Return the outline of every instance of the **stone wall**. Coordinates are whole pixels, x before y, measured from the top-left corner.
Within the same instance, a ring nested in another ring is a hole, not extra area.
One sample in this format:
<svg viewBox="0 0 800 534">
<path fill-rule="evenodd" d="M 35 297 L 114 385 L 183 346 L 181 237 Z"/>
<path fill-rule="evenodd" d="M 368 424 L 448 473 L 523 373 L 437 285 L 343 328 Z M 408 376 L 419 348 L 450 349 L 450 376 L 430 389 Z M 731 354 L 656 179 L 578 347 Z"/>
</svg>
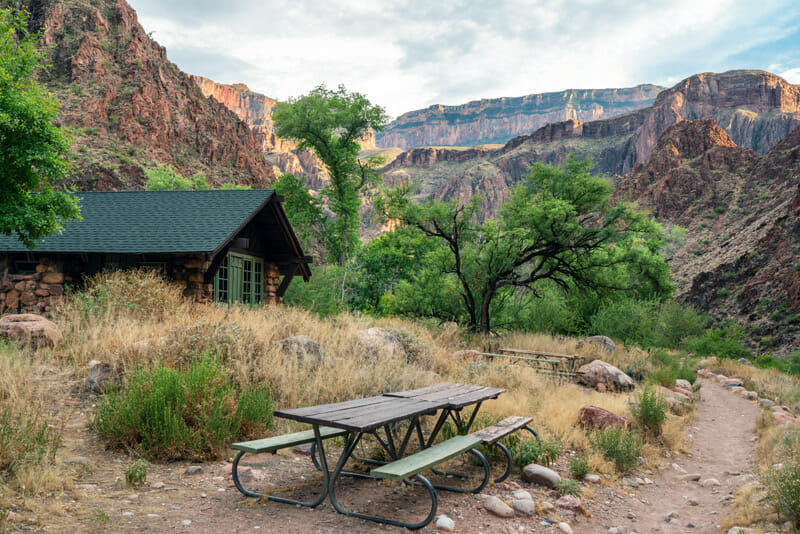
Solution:
<svg viewBox="0 0 800 534">
<path fill-rule="evenodd" d="M 206 274 L 211 265 L 211 262 L 203 259 L 203 255 L 199 254 L 193 255 L 179 255 L 175 257 L 173 276 L 177 282 L 185 283 L 184 296 L 201 303 L 210 303 L 213 299 L 213 283 L 205 283 Z"/>
<path fill-rule="evenodd" d="M 65 276 L 56 263 L 49 258 L 41 258 L 36 266 L 35 273 L 25 274 L 10 274 L 8 264 L 2 267 L 0 283 L 0 313 L 34 313 L 41 314 L 49 312 L 63 300 Z"/>
<path fill-rule="evenodd" d="M 282 301 L 282 298 L 277 295 L 277 292 L 281 282 L 279 269 L 275 264 L 267 263 L 266 262 L 264 270 L 264 287 L 263 302 L 266 304 L 276 304 Z"/>
</svg>

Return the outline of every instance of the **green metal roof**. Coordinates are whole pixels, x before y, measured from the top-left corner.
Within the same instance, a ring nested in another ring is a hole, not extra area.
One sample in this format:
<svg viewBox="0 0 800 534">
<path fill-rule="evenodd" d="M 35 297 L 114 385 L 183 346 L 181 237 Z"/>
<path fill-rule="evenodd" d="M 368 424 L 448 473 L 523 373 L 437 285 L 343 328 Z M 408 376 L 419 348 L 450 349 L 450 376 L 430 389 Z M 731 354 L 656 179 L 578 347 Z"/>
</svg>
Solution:
<svg viewBox="0 0 800 534">
<path fill-rule="evenodd" d="M 59 253 L 114 253 L 121 254 L 207 252 L 216 251 L 272 197 L 274 190 L 257 190 L 159 191 L 78 192 L 83 220 L 65 222 L 63 233 L 48 236 L 33 250 L 38 252 Z M 0 235 L 0 252 L 24 252 L 28 250 L 15 236 Z"/>
</svg>

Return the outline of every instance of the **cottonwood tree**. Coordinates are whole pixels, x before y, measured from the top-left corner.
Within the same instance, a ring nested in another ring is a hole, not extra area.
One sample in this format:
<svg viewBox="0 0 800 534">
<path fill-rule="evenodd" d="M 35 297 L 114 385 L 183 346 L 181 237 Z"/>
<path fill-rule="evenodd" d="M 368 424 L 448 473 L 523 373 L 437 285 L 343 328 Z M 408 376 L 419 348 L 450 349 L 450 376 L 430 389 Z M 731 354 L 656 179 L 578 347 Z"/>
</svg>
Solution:
<svg viewBox="0 0 800 534">
<path fill-rule="evenodd" d="M 340 85 L 337 90 L 330 90 L 321 84 L 306 95 L 275 106 L 272 113 L 276 134 L 281 137 L 298 141 L 300 150 L 311 150 L 322 162 L 330 175 L 330 185 L 323 189 L 322 194 L 335 217 L 330 221 L 328 229 L 328 246 L 330 254 L 342 265 L 358 248 L 360 243 L 358 210 L 361 203 L 361 194 L 366 188 L 380 183 L 381 177 L 378 171 L 381 160 L 377 158 L 359 159 L 360 146 L 358 141 L 371 130 L 383 130 L 388 118 L 383 108 L 373 104 L 362 94 L 347 91 L 345 87 Z"/>
<path fill-rule="evenodd" d="M 24 14 L 8 9 L 0 9 L 0 233 L 10 236 L 16 234 L 19 240 L 30 248 L 47 235 L 60 231 L 64 221 L 81 218 L 77 199 L 67 193 L 53 190 L 51 185 L 67 178 L 68 166 L 65 156 L 69 148 L 68 136 L 64 129 L 56 126 L 58 106 L 54 97 L 42 89 L 35 81 L 35 75 L 40 68 L 42 55 L 36 48 L 35 38 L 27 32 Z"/>
<path fill-rule="evenodd" d="M 524 183 L 514 190 L 496 218 L 481 222 L 478 217 L 479 204 L 477 198 L 466 204 L 454 201 L 417 204 L 410 202 L 405 191 L 395 191 L 386 202 L 388 215 L 441 241 L 446 247 L 426 258 L 426 270 L 435 269 L 445 276 L 454 277 L 468 325 L 473 331 L 487 333 L 491 331 L 492 302 L 504 289 L 537 293 L 537 285 L 546 279 L 567 291 L 579 290 L 605 294 L 623 292 L 650 298 L 666 298 L 672 293 L 671 274 L 660 252 L 664 244 L 663 231 L 659 225 L 626 204 L 613 205 L 610 201 L 612 186 L 608 180 L 591 174 L 591 162 L 570 159 L 563 166 L 553 167 L 536 163 Z"/>
</svg>

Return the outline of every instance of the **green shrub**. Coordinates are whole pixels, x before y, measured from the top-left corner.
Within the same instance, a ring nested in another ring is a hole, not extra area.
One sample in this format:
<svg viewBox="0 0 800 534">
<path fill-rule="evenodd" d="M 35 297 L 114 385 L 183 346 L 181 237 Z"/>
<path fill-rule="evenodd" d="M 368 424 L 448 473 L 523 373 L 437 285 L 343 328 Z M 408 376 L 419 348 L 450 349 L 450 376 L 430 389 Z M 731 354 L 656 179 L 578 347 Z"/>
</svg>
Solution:
<svg viewBox="0 0 800 534">
<path fill-rule="evenodd" d="M 696 372 L 690 367 L 682 363 L 677 369 L 677 379 L 682 379 L 687 381 L 691 384 L 694 384 L 697 378 Z"/>
<path fill-rule="evenodd" d="M 609 427 L 593 432 L 590 436 L 590 444 L 607 459 L 614 462 L 617 470 L 622 473 L 627 473 L 637 466 L 638 459 L 641 455 L 643 443 L 642 438 L 634 431 L 630 431 L 617 427 Z"/>
<path fill-rule="evenodd" d="M 790 354 L 790 355 L 785 362 L 785 372 L 789 374 L 796 375 L 800 375 L 800 350 L 797 350 Z"/>
<path fill-rule="evenodd" d="M 800 528 L 800 459 L 794 458 L 786 461 L 778 467 L 772 467 L 766 478 L 768 490 L 768 498 L 778 512 L 787 518 L 796 528 Z"/>
<path fill-rule="evenodd" d="M 577 497 L 581 497 L 582 491 L 581 484 L 577 480 L 569 479 L 562 479 L 558 482 L 557 482 L 554 488 L 560 496 L 567 495 L 572 495 Z"/>
<path fill-rule="evenodd" d="M 127 485 L 136 486 L 142 485 L 146 481 L 148 462 L 143 459 L 139 459 L 132 463 L 125 472 L 125 477 Z"/>
<path fill-rule="evenodd" d="M 708 330 L 701 336 L 692 338 L 686 341 L 686 350 L 702 356 L 716 356 L 726 358 L 732 358 L 751 357 L 750 351 L 744 348 L 743 343 L 745 336 L 744 332 L 737 325 L 733 324 L 722 328 Z"/>
<path fill-rule="evenodd" d="M 662 426 L 667 416 L 668 407 L 667 403 L 661 395 L 652 387 L 646 385 L 641 393 L 638 404 L 632 406 L 631 411 L 635 420 L 644 431 L 654 436 L 659 436 L 661 433 Z"/>
<path fill-rule="evenodd" d="M 654 338 L 656 315 L 654 303 L 632 299 L 624 299 L 610 302 L 601 306 L 590 320 L 589 333 L 601 333 L 615 339 L 619 339 L 626 343 L 633 343 L 643 346 L 652 346 L 656 340 Z"/>
<path fill-rule="evenodd" d="M 1 407 L 0 412 L 0 480 L 6 475 L 13 476 L 21 470 L 28 467 L 37 467 L 54 460 L 56 452 L 61 442 L 61 434 L 49 426 L 43 410 L 39 410 L 35 407 L 27 407 L 19 412 L 6 407 Z"/>
<path fill-rule="evenodd" d="M 540 440 L 534 439 L 521 441 L 510 449 L 515 464 L 521 469 L 532 463 L 537 463 L 548 466 L 557 459 L 563 449 L 562 445 L 558 440 L 554 439 Z"/>
<path fill-rule="evenodd" d="M 678 377 L 678 369 L 674 367 L 663 367 L 654 371 L 649 374 L 647 380 L 649 383 L 659 385 L 670 388 L 674 386 L 675 382 Z"/>
<path fill-rule="evenodd" d="M 579 454 L 569 459 L 569 469 L 572 476 L 577 480 L 582 480 L 590 471 L 588 460 L 585 454 Z"/>
<path fill-rule="evenodd" d="M 224 371 L 218 360 L 205 354 L 180 370 L 171 369 L 160 364 L 135 369 L 120 389 L 106 394 L 98 405 L 91 425 L 112 447 L 134 450 L 143 456 L 156 459 L 207 459 L 220 457 L 232 441 L 239 437 L 259 437 L 272 423 L 272 402 L 268 390 L 261 386 L 238 388 Z"/>
</svg>

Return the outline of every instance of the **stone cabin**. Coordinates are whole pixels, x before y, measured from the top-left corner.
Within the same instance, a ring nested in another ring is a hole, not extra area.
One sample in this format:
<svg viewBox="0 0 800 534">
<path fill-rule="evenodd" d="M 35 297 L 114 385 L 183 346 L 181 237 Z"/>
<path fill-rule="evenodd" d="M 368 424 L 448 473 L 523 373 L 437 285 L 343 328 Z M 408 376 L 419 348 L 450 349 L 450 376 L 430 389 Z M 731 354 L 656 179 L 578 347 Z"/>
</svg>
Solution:
<svg viewBox="0 0 800 534">
<path fill-rule="evenodd" d="M 160 270 L 169 278 L 185 286 L 184 294 L 200 302 L 237 302 L 254 305 L 280 302 L 293 277 L 299 275 L 309 281 L 311 257 L 305 256 L 282 207 L 282 198 L 271 190 L 211 190 L 207 191 L 138 191 L 78 193 L 83 220 L 66 222 L 62 233 L 49 236 L 30 251 L 13 236 L 0 235 L 0 313 L 46 313 L 63 298 L 65 284 L 80 285 L 84 278 L 105 269 L 147 267 Z"/>
</svg>

